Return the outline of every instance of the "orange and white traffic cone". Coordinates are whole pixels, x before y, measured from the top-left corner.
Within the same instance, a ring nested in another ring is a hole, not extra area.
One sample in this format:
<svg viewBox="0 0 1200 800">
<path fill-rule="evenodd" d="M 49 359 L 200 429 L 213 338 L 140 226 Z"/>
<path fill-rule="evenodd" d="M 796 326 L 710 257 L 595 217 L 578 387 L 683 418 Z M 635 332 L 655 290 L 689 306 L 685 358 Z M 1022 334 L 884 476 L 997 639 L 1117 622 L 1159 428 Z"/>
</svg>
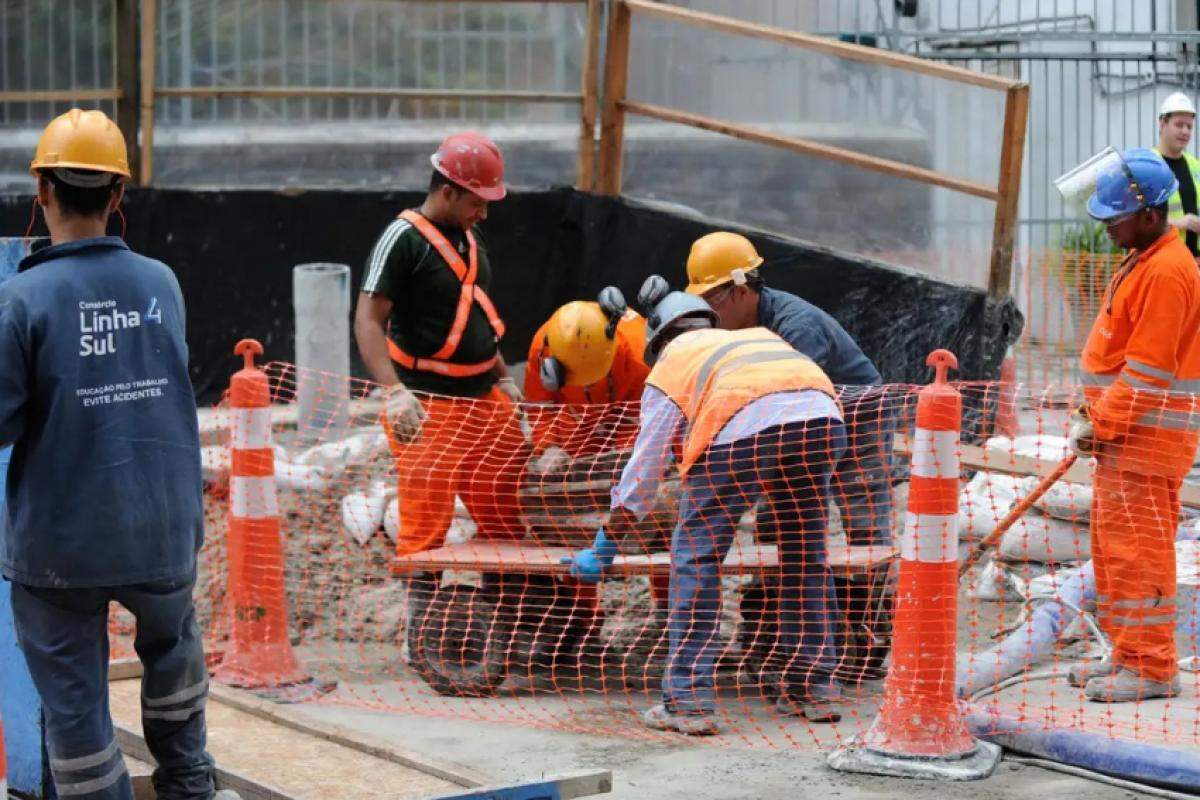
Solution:
<svg viewBox="0 0 1200 800">
<path fill-rule="evenodd" d="M 830 754 L 829 766 L 844 771 L 905 777 L 966 780 L 988 777 L 1000 759 L 1000 747 L 972 738 L 955 698 L 959 467 L 958 448 L 961 425 L 962 395 L 946 382 L 947 371 L 958 366 L 951 352 L 938 349 L 926 361 L 936 371 L 935 382 L 919 391 L 906 526 L 902 537 L 898 586 L 896 592 L 892 660 L 886 680 L 884 702 L 876 719 L 864 737 Z"/>
<path fill-rule="evenodd" d="M 232 634 L 228 649 L 214 672 L 214 679 L 230 685 L 259 690 L 309 686 L 313 680 L 299 665 L 290 643 L 284 580 L 284 563 L 276 489 L 271 431 L 270 389 L 267 375 L 255 366 L 254 357 L 264 352 L 260 342 L 248 339 L 237 343 L 235 353 L 244 357 L 244 368 L 232 377 L 229 398 L 233 413 L 229 519 L 227 549 L 229 579 L 228 594 L 232 619 Z"/>
</svg>

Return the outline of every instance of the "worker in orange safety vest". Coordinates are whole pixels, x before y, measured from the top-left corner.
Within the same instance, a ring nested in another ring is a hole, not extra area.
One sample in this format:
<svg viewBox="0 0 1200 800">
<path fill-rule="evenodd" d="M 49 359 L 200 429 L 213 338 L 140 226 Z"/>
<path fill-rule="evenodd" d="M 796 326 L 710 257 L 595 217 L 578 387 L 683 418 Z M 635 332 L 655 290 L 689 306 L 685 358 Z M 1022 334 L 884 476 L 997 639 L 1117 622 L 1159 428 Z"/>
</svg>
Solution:
<svg viewBox="0 0 1200 800">
<path fill-rule="evenodd" d="M 1102 702 L 1136 701 L 1177 695 L 1180 690 L 1175 640 L 1176 592 L 1175 542 L 1182 480 L 1192 466 L 1200 436 L 1200 419 L 1193 400 L 1200 387 L 1200 275 L 1190 251 L 1168 221 L 1168 201 L 1177 188 L 1177 179 L 1159 155 L 1147 149 L 1131 149 L 1107 159 L 1097 170 L 1095 190 L 1088 201 L 1089 215 L 1105 224 L 1110 239 L 1131 252 L 1110 282 L 1082 354 L 1081 371 L 1087 403 L 1075 414 L 1069 437 L 1076 454 L 1096 456 L 1094 500 L 1091 511 L 1091 535 L 1097 585 L 1099 623 L 1114 647 L 1108 659 L 1076 665 L 1068 677 L 1092 700 Z"/>
<path fill-rule="evenodd" d="M 487 218 L 489 203 L 505 197 L 502 154 L 486 135 L 468 132 L 448 136 L 432 157 L 433 171 L 428 193 L 420 208 L 403 211 L 381 234 L 368 258 L 355 317 L 355 334 L 360 353 L 373 378 L 386 389 L 386 429 L 397 469 L 400 526 L 395 551 L 401 556 L 441 546 L 454 515 L 455 495 L 460 497 L 473 517 L 480 538 L 518 539 L 525 532 L 518 508 L 518 480 L 530 453 L 513 403 L 522 397 L 497 347 L 505 327 L 487 293 L 493 272 L 476 226 Z"/>
</svg>

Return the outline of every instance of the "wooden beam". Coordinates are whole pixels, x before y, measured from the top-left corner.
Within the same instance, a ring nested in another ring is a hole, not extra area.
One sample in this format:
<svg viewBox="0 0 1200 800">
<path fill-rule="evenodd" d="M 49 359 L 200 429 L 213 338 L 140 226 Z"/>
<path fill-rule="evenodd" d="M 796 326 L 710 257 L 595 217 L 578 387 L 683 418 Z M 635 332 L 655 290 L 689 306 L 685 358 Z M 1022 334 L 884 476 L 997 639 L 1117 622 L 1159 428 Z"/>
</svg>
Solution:
<svg viewBox="0 0 1200 800">
<path fill-rule="evenodd" d="M 155 113 L 156 69 L 157 49 L 157 0 L 142 0 L 140 63 L 140 145 L 139 184 L 145 186 L 153 181 L 153 144 Z"/>
<path fill-rule="evenodd" d="M 545 103 L 583 103 L 584 99 L 580 93 L 562 92 L 468 90 L 431 90 L 400 88 L 354 87 L 279 87 L 257 86 L 215 86 L 211 87 L 161 87 L 156 91 L 157 97 L 274 99 L 295 98 L 324 99 L 349 98 L 386 99 L 403 99 L 449 101 L 457 100 L 470 101 Z"/>
<path fill-rule="evenodd" d="M 620 104 L 627 112 L 722 134 L 743 140 L 770 145 L 792 151 L 948 189 L 989 200 L 997 200 L 998 192 L 989 186 L 936 172 L 932 170 L 805 139 L 788 137 L 701 115 L 639 102 L 625 101 Z"/>
<path fill-rule="evenodd" d="M 138 17 L 138 0 L 115 0 L 115 28 L 114 67 L 115 83 L 120 96 L 116 99 L 115 122 L 125 138 L 128 162 L 134 180 L 136 181 L 139 173 L 140 152 L 138 146 L 138 54 L 139 40 Z"/>
<path fill-rule="evenodd" d="M 581 83 L 582 104 L 580 114 L 580 129 L 578 149 L 576 188 L 581 191 L 590 192 L 594 190 L 596 149 L 596 127 L 598 108 L 598 65 L 601 36 L 601 0 L 587 0 L 587 13 Z"/>
<path fill-rule="evenodd" d="M 960 463 L 965 467 L 1008 475 L 1044 477 L 1054 471 L 1060 462 L 1034 458 L 1003 450 L 966 444 L 959 444 Z M 1091 485 L 1093 481 L 1091 466 L 1080 459 L 1065 474 L 1062 479 L 1066 482 Z M 1184 483 L 1180 491 L 1181 504 L 1190 508 L 1200 509 L 1200 486 Z M 894 440 L 894 448 L 897 453 L 911 455 L 911 439 L 905 435 L 897 435 Z"/>
<path fill-rule="evenodd" d="M 19 91 L 0 91 L 0 103 L 47 102 L 93 101 L 111 100 L 119 102 L 122 98 L 122 92 L 118 89 L 76 89 L 72 90 L 41 90 Z"/>
<path fill-rule="evenodd" d="M 1014 240 L 1018 214 L 1018 205 L 1023 165 L 1029 103 L 1029 88 L 1027 84 L 1019 84 L 1009 89 L 1006 96 L 997 202 L 995 211 L 988 285 L 988 294 L 999 300 L 1011 293 Z"/>
<path fill-rule="evenodd" d="M 917 57 L 841 42 L 835 39 L 768 26 L 648 0 L 619 0 L 618 5 L 639 13 L 679 22 L 697 27 L 795 46 L 833 56 L 873 64 L 877 64 L 952 81 L 1005 92 L 1017 82 L 1003 77 L 986 74 Z"/>
<path fill-rule="evenodd" d="M 620 195 L 622 182 L 625 112 L 624 103 L 627 89 L 631 38 L 631 14 L 628 4 L 622 0 L 618 0 L 611 5 L 606 54 L 599 154 L 598 179 L 599 193 L 608 196 Z"/>
</svg>

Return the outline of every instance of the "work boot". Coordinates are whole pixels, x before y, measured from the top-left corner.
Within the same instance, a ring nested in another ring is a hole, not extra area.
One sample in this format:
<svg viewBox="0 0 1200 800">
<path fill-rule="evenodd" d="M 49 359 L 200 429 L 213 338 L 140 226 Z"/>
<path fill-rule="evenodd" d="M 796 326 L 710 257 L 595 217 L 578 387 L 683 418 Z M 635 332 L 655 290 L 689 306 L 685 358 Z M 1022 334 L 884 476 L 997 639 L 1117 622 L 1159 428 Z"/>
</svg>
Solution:
<svg viewBox="0 0 1200 800">
<path fill-rule="evenodd" d="M 656 730 L 673 731 L 688 735 L 698 736 L 715 735 L 721 731 L 712 712 L 674 712 L 670 710 L 663 704 L 658 704 L 646 711 L 642 718 L 644 724 L 648 727 Z"/>
<path fill-rule="evenodd" d="M 784 716 L 802 717 L 812 722 L 833 723 L 840 721 L 842 714 L 836 704 L 843 700 L 840 682 L 831 679 L 826 681 L 814 682 L 807 685 L 802 693 L 786 690 L 780 695 L 775 704 L 776 712 Z"/>
<path fill-rule="evenodd" d="M 1181 686 L 1178 674 L 1168 681 L 1156 681 L 1145 678 L 1128 669 L 1122 668 L 1112 675 L 1096 677 L 1089 681 L 1085 688 L 1085 695 L 1088 699 L 1096 702 L 1115 703 L 1174 697 L 1180 694 Z"/>
<path fill-rule="evenodd" d="M 1068 682 L 1072 687 L 1083 688 L 1094 678 L 1111 676 L 1117 673 L 1120 668 L 1107 657 L 1101 660 L 1081 662 L 1072 665 L 1068 673 Z"/>
</svg>

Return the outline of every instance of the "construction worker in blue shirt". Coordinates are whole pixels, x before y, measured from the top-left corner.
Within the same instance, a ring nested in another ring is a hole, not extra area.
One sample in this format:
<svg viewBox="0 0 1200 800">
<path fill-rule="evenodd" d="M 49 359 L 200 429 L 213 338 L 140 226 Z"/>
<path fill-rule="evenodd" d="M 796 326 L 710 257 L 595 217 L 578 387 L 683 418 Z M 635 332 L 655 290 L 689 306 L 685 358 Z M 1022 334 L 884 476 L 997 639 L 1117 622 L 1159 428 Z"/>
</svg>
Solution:
<svg viewBox="0 0 1200 800">
<path fill-rule="evenodd" d="M 612 494 L 610 519 L 589 548 L 568 559 L 573 577 L 596 582 L 613 563 L 620 539 L 636 531 L 637 521 L 646 515 L 672 455 L 684 481 L 680 518 L 672 536 L 669 600 L 669 650 L 661 702 L 643 715 L 646 726 L 694 735 L 717 734 L 714 682 L 721 600 L 720 567 L 733 542 L 738 521 L 756 501 L 790 533 L 778 546 L 781 578 L 780 648 L 785 664 L 776 711 L 825 723 L 841 719 L 834 705 L 840 698 L 834 622 L 840 615 L 826 555 L 826 514 L 830 473 L 845 445 L 845 431 L 832 382 L 812 360 L 763 327 L 737 331 L 716 330 L 716 314 L 702 299 L 680 292 L 669 292 L 663 278 L 652 276 L 643 288 L 639 302 L 647 314 L 646 363 L 652 366 L 641 401 L 640 429 L 630 457 Z"/>
<path fill-rule="evenodd" d="M 120 238 L 105 236 L 108 218 L 119 206 L 129 174 L 124 137 L 103 112 L 74 109 L 52 121 L 41 136 L 32 168 L 52 244 L 23 260 L 20 273 L 0 286 L 0 445 L 14 445 L 0 530 L 0 572 L 13 583 L 12 604 L 17 637 L 42 703 L 48 761 L 58 796 L 82 800 L 132 800 L 132 785 L 115 738 L 108 707 L 108 605 L 116 600 L 137 618 L 135 648 L 144 665 L 141 699 L 145 739 L 158 765 L 152 778 L 159 800 L 204 800 L 237 797 L 230 791 L 215 793 L 213 760 L 205 751 L 208 676 L 192 599 L 203 526 L 199 433 L 185 338 L 184 304 L 179 286 L 169 267 L 131 252 Z"/>
<path fill-rule="evenodd" d="M 833 487 L 848 545 L 891 547 L 892 501 L 888 467 L 893 418 L 879 371 L 840 324 L 825 311 L 792 294 L 766 287 L 757 270 L 764 261 L 747 237 L 724 231 L 709 234 L 693 242 L 687 262 L 688 293 L 704 298 L 718 315 L 720 328 L 735 330 L 759 326 L 769 329 L 818 364 L 840 390 L 848 440 L 845 455 L 834 471 Z M 760 527 L 760 534 L 770 538 L 779 534 Z"/>
</svg>

